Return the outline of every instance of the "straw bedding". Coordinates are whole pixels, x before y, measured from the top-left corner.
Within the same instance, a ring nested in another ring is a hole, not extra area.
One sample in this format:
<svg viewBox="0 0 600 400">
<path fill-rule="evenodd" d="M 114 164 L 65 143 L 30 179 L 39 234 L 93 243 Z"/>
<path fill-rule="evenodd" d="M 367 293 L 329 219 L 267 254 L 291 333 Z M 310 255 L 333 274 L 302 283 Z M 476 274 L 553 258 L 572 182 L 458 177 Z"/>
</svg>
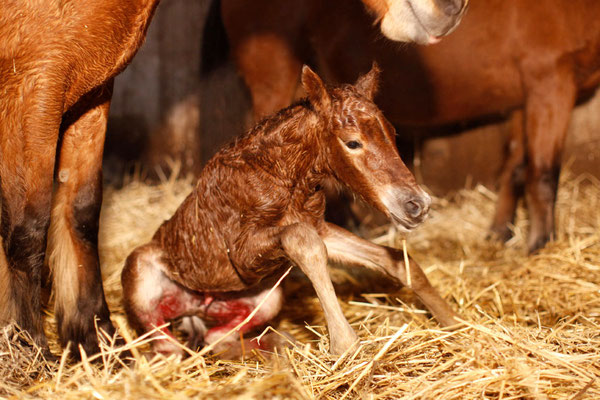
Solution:
<svg viewBox="0 0 600 400">
<path fill-rule="evenodd" d="M 117 357 L 122 349 L 111 345 L 109 339 L 97 361 L 87 359 L 76 365 L 64 358 L 47 362 L 14 326 L 0 330 L 0 397 L 80 399 L 136 398 L 277 399 L 464 399 L 481 398 L 600 399 L 600 244 L 598 239 L 600 183 L 589 176 L 574 177 L 563 172 L 558 201 L 558 239 L 538 254 L 527 257 L 525 244 L 526 222 L 522 209 L 514 229 L 515 237 L 505 246 L 485 239 L 494 208 L 495 194 L 482 186 L 462 191 L 449 198 L 435 199 L 430 219 L 406 240 L 409 252 L 421 263 L 432 282 L 464 318 L 465 326 L 453 332 L 441 330 L 407 289 L 396 290 L 377 275 L 354 269 L 331 269 L 345 314 L 362 339 L 358 348 L 336 359 L 327 353 L 328 339 L 321 310 L 308 281 L 294 271 L 283 283 L 288 301 L 280 316 L 273 323 L 274 330 L 294 335 L 296 344 L 273 355 L 258 354 L 241 361 L 224 361 L 205 353 L 194 353 L 184 360 L 160 357 L 149 359 L 143 355 L 148 349 L 147 338 L 136 338 L 127 326 L 120 302 L 120 268 L 131 248 L 149 239 L 162 220 L 169 217 L 192 187 L 191 179 L 169 180 L 156 187 L 133 182 L 119 190 L 107 190 L 101 222 L 101 256 L 106 292 L 115 322 L 137 362 L 126 364 Z M 402 239 L 389 228 L 370 232 L 376 242 L 402 247 Z M 54 354 L 61 354 L 56 342 L 53 317 L 46 320 Z"/>
</svg>

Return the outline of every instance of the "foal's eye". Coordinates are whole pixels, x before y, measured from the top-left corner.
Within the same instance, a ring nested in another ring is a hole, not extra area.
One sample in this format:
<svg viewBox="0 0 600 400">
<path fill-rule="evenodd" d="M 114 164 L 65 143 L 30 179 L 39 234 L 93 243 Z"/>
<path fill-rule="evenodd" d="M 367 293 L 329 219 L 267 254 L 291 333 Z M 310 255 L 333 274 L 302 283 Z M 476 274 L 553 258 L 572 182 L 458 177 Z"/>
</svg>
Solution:
<svg viewBox="0 0 600 400">
<path fill-rule="evenodd" d="M 362 147 L 362 144 L 359 142 L 355 140 L 350 141 L 346 142 L 346 146 L 351 149 L 356 149 Z"/>
</svg>

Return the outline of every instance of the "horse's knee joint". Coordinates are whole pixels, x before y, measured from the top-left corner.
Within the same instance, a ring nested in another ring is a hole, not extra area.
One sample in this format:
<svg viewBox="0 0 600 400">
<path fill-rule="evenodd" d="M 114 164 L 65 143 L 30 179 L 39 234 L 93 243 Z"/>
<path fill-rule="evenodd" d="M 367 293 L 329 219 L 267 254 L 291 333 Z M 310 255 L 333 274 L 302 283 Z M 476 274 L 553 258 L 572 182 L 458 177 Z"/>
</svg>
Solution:
<svg viewBox="0 0 600 400">
<path fill-rule="evenodd" d="M 318 254 L 326 256 L 326 248 L 322 240 L 318 234 L 315 228 L 308 224 L 304 223 L 297 223 L 286 227 L 281 239 L 283 248 L 289 253 L 301 253 L 308 254 L 316 251 Z"/>
<path fill-rule="evenodd" d="M 558 166 L 553 168 L 545 169 L 536 173 L 530 178 L 531 194 L 535 196 L 536 200 L 541 202 L 553 204 L 555 199 L 558 186 L 558 181 L 560 172 Z"/>
</svg>

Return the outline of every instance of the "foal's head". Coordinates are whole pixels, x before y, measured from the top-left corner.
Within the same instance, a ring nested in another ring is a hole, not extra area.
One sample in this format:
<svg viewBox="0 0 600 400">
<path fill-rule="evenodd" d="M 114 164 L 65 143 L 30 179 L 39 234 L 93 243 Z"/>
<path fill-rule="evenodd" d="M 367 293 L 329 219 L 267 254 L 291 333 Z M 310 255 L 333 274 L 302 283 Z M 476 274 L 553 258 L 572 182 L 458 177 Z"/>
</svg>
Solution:
<svg viewBox="0 0 600 400">
<path fill-rule="evenodd" d="M 308 95 L 309 100 L 325 128 L 321 133 L 321 146 L 329 168 L 337 180 L 343 183 L 393 220 L 397 226 L 407 231 L 412 229 L 424 219 L 429 209 L 431 199 L 417 184 L 413 175 L 407 168 L 399 156 L 395 140 L 395 130 L 372 101 L 377 89 L 379 70 L 375 64 L 370 72 L 359 78 L 355 85 L 345 85 L 337 87 L 326 87 L 318 75 L 305 65 L 302 74 L 302 83 Z"/>
</svg>

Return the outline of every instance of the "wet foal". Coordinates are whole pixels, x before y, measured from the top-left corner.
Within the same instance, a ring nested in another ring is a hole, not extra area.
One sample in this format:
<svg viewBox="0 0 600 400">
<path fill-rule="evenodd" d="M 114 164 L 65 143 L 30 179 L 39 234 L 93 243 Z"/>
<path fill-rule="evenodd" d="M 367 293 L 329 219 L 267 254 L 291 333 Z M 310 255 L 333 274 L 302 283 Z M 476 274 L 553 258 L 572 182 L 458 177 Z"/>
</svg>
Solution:
<svg viewBox="0 0 600 400">
<path fill-rule="evenodd" d="M 193 342 L 213 343 L 246 318 L 271 288 L 272 279 L 278 277 L 290 265 L 297 265 L 312 282 L 323 308 L 330 336 L 330 351 L 339 355 L 355 343 L 357 336 L 343 315 L 327 270 L 328 260 L 371 268 L 411 287 L 442 325 L 456 324 L 456 315 L 431 285 L 418 265 L 412 260 L 407 268 L 401 251 L 376 245 L 324 220 L 325 198 L 321 189 L 324 180 L 332 178 L 347 187 L 392 219 L 401 230 L 409 231 L 423 221 L 429 209 L 430 198 L 417 184 L 397 153 L 393 128 L 372 101 L 377 86 L 378 68 L 374 68 L 354 85 L 327 87 L 312 70 L 305 66 L 302 73 L 302 83 L 309 98 L 263 121 L 249 133 L 215 155 L 203 170 L 196 187 L 171 218 L 160 227 L 150 242 L 134 250 L 127 260 L 122 277 L 125 308 L 130 322 L 140 334 L 180 317 L 184 317 L 183 329 L 188 331 Z M 277 314 L 283 301 L 279 287 L 263 304 L 257 313 L 241 330 L 245 332 L 264 324 Z M 165 338 L 154 342 L 154 350 L 164 353 L 182 352 L 179 346 Z M 214 347 L 217 352 L 241 346 L 234 336 Z"/>
</svg>

